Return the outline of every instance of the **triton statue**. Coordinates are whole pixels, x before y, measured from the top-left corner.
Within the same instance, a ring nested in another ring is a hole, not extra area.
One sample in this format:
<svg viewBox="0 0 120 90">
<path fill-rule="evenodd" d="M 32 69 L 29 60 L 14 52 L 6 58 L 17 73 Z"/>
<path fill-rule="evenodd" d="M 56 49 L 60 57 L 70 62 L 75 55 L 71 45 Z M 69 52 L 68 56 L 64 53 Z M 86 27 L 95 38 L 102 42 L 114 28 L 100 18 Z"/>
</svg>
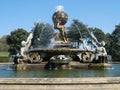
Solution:
<svg viewBox="0 0 120 90">
<path fill-rule="evenodd" d="M 21 50 L 21 56 L 26 57 L 27 57 L 26 54 L 27 53 L 29 48 L 31 44 L 31 41 L 33 37 L 33 33 L 30 33 L 29 36 L 28 36 L 26 41 L 22 41 L 21 44 L 22 45 Z"/>
</svg>

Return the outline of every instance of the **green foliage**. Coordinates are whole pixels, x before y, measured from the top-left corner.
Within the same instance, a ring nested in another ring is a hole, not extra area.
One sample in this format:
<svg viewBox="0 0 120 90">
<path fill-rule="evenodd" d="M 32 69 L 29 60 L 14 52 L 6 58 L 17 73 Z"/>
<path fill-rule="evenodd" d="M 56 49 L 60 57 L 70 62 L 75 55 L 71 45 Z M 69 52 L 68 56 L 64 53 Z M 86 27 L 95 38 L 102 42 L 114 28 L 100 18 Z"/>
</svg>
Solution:
<svg viewBox="0 0 120 90">
<path fill-rule="evenodd" d="M 50 41 L 53 36 L 53 32 L 54 32 L 52 28 L 49 24 L 37 23 L 36 22 L 34 29 L 33 30 L 34 32 L 32 33 L 34 33 L 32 41 L 32 44 L 33 48 L 42 47 L 47 47 L 49 45 Z"/>
<path fill-rule="evenodd" d="M 120 61 L 120 24 L 118 25 L 117 26 L 116 24 L 115 29 L 109 37 L 110 37 L 109 40 L 110 44 L 108 48 L 109 48 L 109 53 L 112 55 L 113 59 L 113 60 L 118 61 Z"/>
<path fill-rule="evenodd" d="M 115 42 L 119 47 L 120 45 L 120 24 L 115 26 L 115 29 L 112 33 L 113 38 L 114 37 Z"/>
<path fill-rule="evenodd" d="M 10 47 L 8 51 L 9 51 L 11 56 L 12 55 L 19 53 L 21 45 L 21 41 L 26 40 L 28 35 L 28 32 L 26 30 L 22 29 L 18 29 L 13 31 L 12 30 L 11 35 L 10 34 L 7 38 L 7 43 L 8 43 Z"/>
<path fill-rule="evenodd" d="M 79 40 L 79 38 L 89 38 L 89 33 L 90 31 L 94 32 L 95 37 L 97 38 L 100 43 L 102 40 L 106 40 L 106 36 L 102 30 L 98 28 L 87 28 L 87 26 L 81 22 L 80 22 L 77 20 L 73 20 L 73 22 L 69 28 L 68 26 L 68 31 L 69 29 L 68 33 L 68 37 L 72 39 L 73 40 Z"/>
<path fill-rule="evenodd" d="M 8 36 L 2 36 L 4 37 L 0 38 L 0 51 L 8 51 L 9 47 L 9 46 L 6 41 L 7 37 Z"/>
<path fill-rule="evenodd" d="M 97 42 L 106 41 L 106 35 L 105 34 L 101 29 L 97 28 L 89 28 L 89 31 L 92 31 L 97 39 L 99 41 Z"/>
<path fill-rule="evenodd" d="M 84 37 L 85 39 L 87 31 L 87 26 L 81 22 L 80 22 L 77 20 L 73 20 L 73 22 L 69 28 L 68 26 L 68 30 L 69 30 L 67 34 L 68 38 L 69 38 L 73 41 L 78 41 L 80 39 L 78 38 L 83 38 Z"/>
</svg>

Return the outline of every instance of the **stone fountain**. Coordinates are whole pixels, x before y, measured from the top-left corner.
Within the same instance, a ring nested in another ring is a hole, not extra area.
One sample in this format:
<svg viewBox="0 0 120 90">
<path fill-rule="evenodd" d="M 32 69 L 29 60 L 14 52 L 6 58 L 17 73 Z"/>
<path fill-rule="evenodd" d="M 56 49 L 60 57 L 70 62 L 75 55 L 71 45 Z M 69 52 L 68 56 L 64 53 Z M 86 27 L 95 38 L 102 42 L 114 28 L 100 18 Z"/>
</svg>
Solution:
<svg viewBox="0 0 120 90">
<path fill-rule="evenodd" d="M 58 29 L 60 33 L 61 34 L 57 33 L 54 37 L 55 37 L 54 39 L 53 48 L 47 49 L 49 48 L 35 48 L 29 49 L 30 45 L 31 45 L 32 39 L 34 35 L 33 32 L 30 33 L 26 41 L 22 41 L 21 43 L 22 45 L 21 50 L 21 54 L 12 56 L 13 57 L 14 67 L 19 70 L 23 70 L 28 68 L 32 68 L 47 69 L 63 69 L 80 68 L 99 68 L 110 67 L 110 63 L 108 62 L 112 59 L 111 58 L 109 54 L 108 56 L 105 47 L 105 43 L 104 41 L 100 42 L 99 43 L 96 37 L 95 37 L 93 32 L 89 32 L 89 34 L 91 38 L 91 45 L 95 47 L 95 49 L 94 50 L 90 50 L 85 40 L 86 39 L 80 38 L 79 40 L 82 46 L 82 48 L 79 48 L 75 46 L 72 44 L 71 43 L 67 37 L 65 26 L 66 22 L 67 24 L 68 17 L 67 13 L 64 11 L 62 6 L 58 6 L 59 10 L 58 8 L 54 14 L 53 14 L 52 18 L 54 25 L 54 29 Z"/>
</svg>

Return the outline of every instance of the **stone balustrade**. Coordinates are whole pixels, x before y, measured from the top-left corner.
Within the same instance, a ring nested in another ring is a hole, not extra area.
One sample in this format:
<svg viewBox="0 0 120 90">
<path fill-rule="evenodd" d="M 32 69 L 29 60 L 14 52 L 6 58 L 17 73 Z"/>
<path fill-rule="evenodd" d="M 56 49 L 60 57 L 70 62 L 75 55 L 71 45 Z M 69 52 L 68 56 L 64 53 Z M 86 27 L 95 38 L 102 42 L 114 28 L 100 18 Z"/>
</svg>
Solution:
<svg viewBox="0 0 120 90">
<path fill-rule="evenodd" d="M 0 81 L 0 90 L 119 90 L 120 88 L 120 77 L 99 77 L 101 78 L 97 77 L 99 78 L 1 78 Z"/>
</svg>

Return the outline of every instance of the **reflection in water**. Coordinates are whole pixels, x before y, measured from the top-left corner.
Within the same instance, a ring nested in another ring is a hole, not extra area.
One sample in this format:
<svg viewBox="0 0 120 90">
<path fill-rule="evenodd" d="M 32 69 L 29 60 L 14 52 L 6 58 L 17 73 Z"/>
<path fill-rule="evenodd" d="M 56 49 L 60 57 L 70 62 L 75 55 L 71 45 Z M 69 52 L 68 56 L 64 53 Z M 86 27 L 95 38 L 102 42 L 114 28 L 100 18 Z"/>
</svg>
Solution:
<svg viewBox="0 0 120 90">
<path fill-rule="evenodd" d="M 65 78 L 63 77 L 72 78 L 87 77 L 119 77 L 120 75 L 120 64 L 114 64 L 113 63 L 112 68 L 106 69 L 79 69 L 63 70 L 30 70 L 20 71 L 9 69 L 6 68 L 9 66 L 5 65 L 0 65 L 0 78 Z"/>
</svg>

